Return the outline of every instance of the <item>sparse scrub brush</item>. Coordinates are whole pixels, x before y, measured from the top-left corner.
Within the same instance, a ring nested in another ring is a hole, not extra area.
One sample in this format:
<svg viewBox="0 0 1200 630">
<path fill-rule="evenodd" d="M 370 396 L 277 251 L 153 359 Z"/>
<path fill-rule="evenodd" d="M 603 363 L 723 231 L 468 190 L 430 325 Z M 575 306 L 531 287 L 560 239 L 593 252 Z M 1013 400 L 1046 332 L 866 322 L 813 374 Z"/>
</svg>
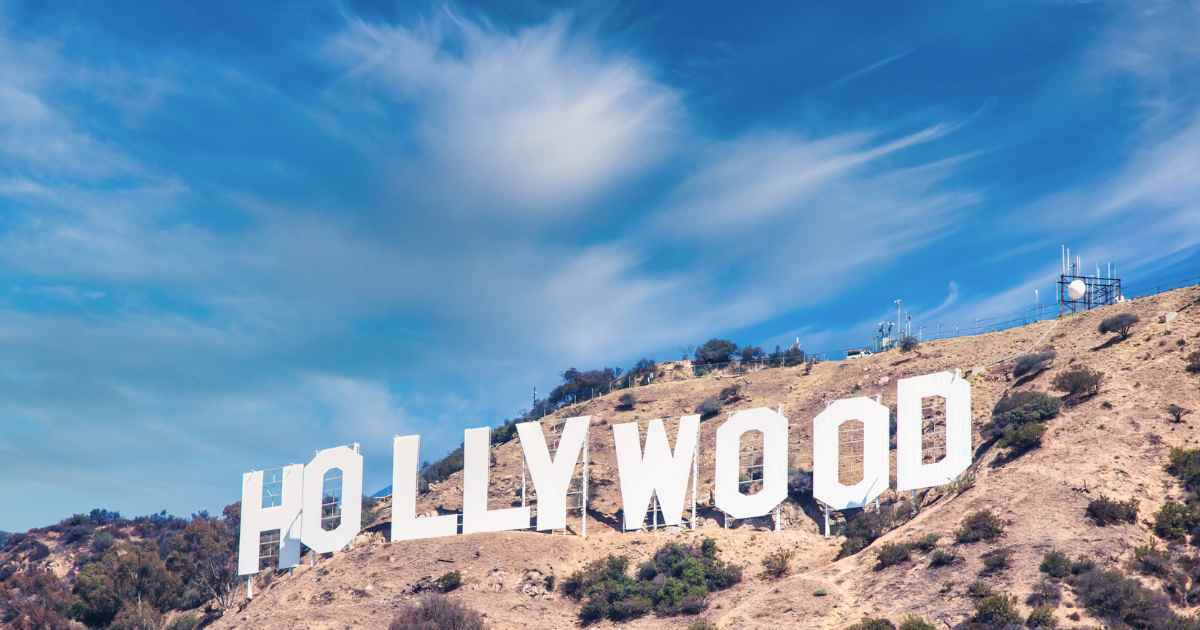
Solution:
<svg viewBox="0 0 1200 630">
<path fill-rule="evenodd" d="M 780 549 L 769 554 L 762 560 L 762 564 L 764 571 L 764 575 L 770 578 L 777 579 L 786 576 L 790 571 L 790 563 L 794 555 L 793 551 L 789 549 Z"/>
<path fill-rule="evenodd" d="M 915 615 L 908 615 L 901 623 L 898 630 L 937 630 L 937 627 L 930 622 L 923 618 Z"/>
<path fill-rule="evenodd" d="M 631 393 L 625 392 L 619 398 L 616 407 L 617 410 L 626 411 L 634 409 L 636 403 L 636 399 Z"/>
<path fill-rule="evenodd" d="M 907 544 L 887 543 L 881 546 L 877 552 L 877 563 L 874 570 L 878 571 L 908 561 L 910 557 L 910 549 Z"/>
<path fill-rule="evenodd" d="M 1104 526 L 1121 523 L 1127 523 L 1132 524 L 1136 522 L 1138 510 L 1138 503 L 1136 499 L 1131 499 L 1125 502 L 1114 500 L 1102 495 L 1102 496 L 1089 502 L 1086 511 L 1086 516 L 1099 526 Z"/>
<path fill-rule="evenodd" d="M 708 397 L 695 408 L 695 412 L 701 416 L 701 419 L 707 419 L 712 417 L 719 413 L 722 405 L 720 400 L 716 397 Z"/>
<path fill-rule="evenodd" d="M 1026 620 L 1026 627 L 1033 629 L 1050 629 L 1057 628 L 1058 624 L 1054 614 L 1054 609 L 1047 606 L 1038 606 L 1032 610 Z"/>
<path fill-rule="evenodd" d="M 462 576 L 459 571 L 456 570 L 445 573 L 436 580 L 436 584 L 439 591 L 446 593 L 453 591 L 460 587 L 462 583 Z"/>
<path fill-rule="evenodd" d="M 1027 376 L 1032 376 L 1048 369 L 1056 357 L 1056 352 L 1052 349 L 1047 349 L 1039 352 L 1022 355 L 1015 360 L 1013 370 L 1013 377 L 1018 379 Z"/>
<path fill-rule="evenodd" d="M 434 594 L 426 596 L 416 603 L 408 606 L 401 610 L 389 626 L 389 630 L 425 630 L 429 628 L 437 628 L 441 630 L 483 630 L 485 626 L 480 615 L 457 601 L 448 597 Z"/>
<path fill-rule="evenodd" d="M 1091 370 L 1082 366 L 1078 366 L 1060 372 L 1053 381 L 1053 386 L 1057 389 L 1067 393 L 1067 402 L 1074 403 L 1098 393 L 1104 375 L 1098 371 Z"/>
<path fill-rule="evenodd" d="M 1192 413 L 1192 411 L 1176 404 L 1171 404 L 1167 406 L 1166 410 L 1171 419 L 1172 422 L 1177 424 L 1183 422 L 1183 417 Z"/>
<path fill-rule="evenodd" d="M 865 618 L 857 623 L 848 627 L 846 630 L 896 630 L 896 626 L 891 622 L 884 618 Z"/>
<path fill-rule="evenodd" d="M 1071 570 L 1071 564 L 1069 558 L 1061 552 L 1056 550 L 1052 550 L 1044 554 L 1039 570 L 1053 578 L 1063 578 L 1070 574 Z"/>
<path fill-rule="evenodd" d="M 994 594 L 982 598 L 976 603 L 975 612 L 971 619 L 974 623 L 983 624 L 989 628 L 1000 628 L 1019 627 L 1023 620 L 1017 610 L 1015 598 L 1007 594 Z"/>
<path fill-rule="evenodd" d="M 989 510 L 980 510 L 965 517 L 956 533 L 956 542 L 967 544 L 982 541 L 991 541 L 1000 537 L 1004 530 L 1004 523 L 999 517 Z"/>
<path fill-rule="evenodd" d="M 1185 370 L 1190 373 L 1200 373 L 1200 351 L 1195 351 L 1186 356 L 1186 361 Z"/>
</svg>

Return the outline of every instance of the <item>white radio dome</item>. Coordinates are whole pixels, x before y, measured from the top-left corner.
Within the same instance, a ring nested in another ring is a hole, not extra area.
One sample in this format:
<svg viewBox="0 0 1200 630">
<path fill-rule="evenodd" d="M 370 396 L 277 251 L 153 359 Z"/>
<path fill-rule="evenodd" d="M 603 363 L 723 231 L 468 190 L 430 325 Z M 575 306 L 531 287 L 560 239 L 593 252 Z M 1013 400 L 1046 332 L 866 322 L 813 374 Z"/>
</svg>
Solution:
<svg viewBox="0 0 1200 630">
<path fill-rule="evenodd" d="M 1087 291 L 1087 284 L 1081 279 L 1076 279 L 1068 284 L 1067 290 L 1069 297 L 1073 300 L 1078 300 L 1084 297 Z"/>
</svg>

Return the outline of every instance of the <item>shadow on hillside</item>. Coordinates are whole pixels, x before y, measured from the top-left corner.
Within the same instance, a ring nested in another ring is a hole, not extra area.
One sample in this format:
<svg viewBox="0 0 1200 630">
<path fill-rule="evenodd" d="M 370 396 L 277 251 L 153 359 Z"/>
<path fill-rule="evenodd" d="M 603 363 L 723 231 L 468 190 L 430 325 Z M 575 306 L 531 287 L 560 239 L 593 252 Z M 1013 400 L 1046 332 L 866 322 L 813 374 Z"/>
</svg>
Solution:
<svg viewBox="0 0 1200 630">
<path fill-rule="evenodd" d="M 1094 352 L 1106 349 L 1123 341 L 1126 339 L 1118 335 L 1110 338 L 1103 343 L 1090 349 L 1090 351 Z"/>
</svg>

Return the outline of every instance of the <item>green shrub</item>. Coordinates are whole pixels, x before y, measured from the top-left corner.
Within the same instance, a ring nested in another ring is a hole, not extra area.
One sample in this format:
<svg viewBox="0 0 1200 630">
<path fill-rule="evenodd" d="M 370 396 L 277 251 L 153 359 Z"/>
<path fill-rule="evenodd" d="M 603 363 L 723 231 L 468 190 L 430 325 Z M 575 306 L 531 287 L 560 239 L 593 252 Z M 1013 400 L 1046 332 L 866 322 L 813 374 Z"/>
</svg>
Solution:
<svg viewBox="0 0 1200 630">
<path fill-rule="evenodd" d="M 1005 628 L 1015 625 L 1019 627 L 1023 620 L 1017 610 L 1015 598 L 1007 594 L 992 594 L 978 600 L 975 605 L 975 612 L 971 618 L 973 622 L 995 628 Z"/>
<path fill-rule="evenodd" d="M 923 618 L 916 615 L 909 615 L 903 620 L 899 626 L 899 630 L 938 630 L 935 625 Z"/>
<path fill-rule="evenodd" d="M 1056 416 L 1060 412 L 1061 400 L 1044 392 L 1032 391 L 1021 391 L 1008 394 L 999 400 L 992 410 L 992 420 L 982 431 L 985 438 L 990 439 L 1001 437 L 1011 427 L 1044 422 Z"/>
<path fill-rule="evenodd" d="M 986 583 L 981 580 L 976 580 L 969 584 L 966 592 L 967 596 L 974 600 L 980 600 L 995 594 L 992 588 Z"/>
<path fill-rule="evenodd" d="M 1046 628 L 1048 629 L 1057 628 L 1058 623 L 1055 617 L 1053 608 L 1046 606 L 1038 606 L 1032 610 L 1026 620 L 1026 626 L 1030 628 Z"/>
<path fill-rule="evenodd" d="M 1192 413 L 1192 411 L 1177 404 L 1172 403 L 1166 407 L 1166 411 L 1171 418 L 1172 423 L 1178 424 L 1183 422 L 1184 417 Z"/>
<path fill-rule="evenodd" d="M 896 630 L 896 626 L 891 622 L 884 618 L 864 618 L 859 622 L 848 627 L 846 630 Z"/>
<path fill-rule="evenodd" d="M 1079 574 L 1072 578 L 1071 584 L 1079 603 L 1095 616 L 1120 627 L 1129 626 L 1136 628 L 1176 628 L 1185 626 L 1170 625 L 1180 619 L 1171 611 L 1167 597 L 1149 591 L 1137 581 L 1112 570 L 1091 570 Z"/>
<path fill-rule="evenodd" d="M 184 614 L 176 618 L 164 628 L 167 630 L 196 630 L 201 622 L 201 618 L 190 614 Z"/>
<path fill-rule="evenodd" d="M 1099 526 L 1104 526 L 1121 523 L 1127 523 L 1132 524 L 1136 522 L 1138 511 L 1138 502 L 1135 498 L 1125 502 L 1113 500 L 1103 495 L 1097 499 L 1090 501 L 1086 509 L 1086 516 Z"/>
<path fill-rule="evenodd" d="M 1053 385 L 1056 389 L 1066 392 L 1068 401 L 1074 402 L 1098 393 L 1103 379 L 1103 374 L 1082 366 L 1077 366 L 1060 372 L 1053 381 Z"/>
<path fill-rule="evenodd" d="M 1052 349 L 1047 349 L 1042 351 L 1019 356 L 1015 361 L 1013 369 L 1013 377 L 1018 379 L 1028 375 L 1036 374 L 1048 369 L 1053 361 L 1056 357 L 1056 352 Z"/>
<path fill-rule="evenodd" d="M 909 352 L 915 350 L 920 344 L 919 340 L 915 337 L 910 335 L 906 335 L 899 340 L 899 349 L 903 352 Z"/>
<path fill-rule="evenodd" d="M 1169 473 L 1182 481 L 1186 489 L 1192 492 L 1200 491 L 1200 449 L 1171 448 L 1169 463 L 1165 470 Z"/>
<path fill-rule="evenodd" d="M 931 552 L 936 548 L 941 536 L 936 533 L 930 533 L 909 544 L 910 547 L 925 553 Z"/>
<path fill-rule="evenodd" d="M 728 362 L 734 354 L 738 351 L 738 347 L 733 341 L 714 338 L 704 343 L 703 345 L 696 349 L 694 363 L 698 365 L 709 364 L 718 364 Z"/>
<path fill-rule="evenodd" d="M 1057 607 L 1061 601 L 1062 593 L 1061 586 L 1055 581 L 1048 579 L 1041 579 L 1033 588 L 1030 594 L 1026 599 L 1026 603 L 1033 607 Z"/>
<path fill-rule="evenodd" d="M 459 571 L 456 570 L 445 573 L 436 580 L 436 585 L 439 591 L 443 593 L 448 593 L 460 587 L 462 583 L 462 576 Z"/>
<path fill-rule="evenodd" d="M 706 609 L 708 593 L 727 588 L 741 580 L 741 569 L 717 559 L 716 543 L 707 538 L 700 546 L 668 543 L 657 550 L 654 556 L 639 566 L 636 577 L 628 575 L 628 558 L 611 556 L 591 563 L 563 580 L 561 590 L 567 596 L 583 602 L 579 615 L 584 624 L 607 618 L 614 621 L 633 619 L 653 611 L 663 615 L 696 614 Z"/>
<path fill-rule="evenodd" d="M 790 571 L 790 562 L 794 554 L 793 550 L 787 549 L 779 549 L 769 554 L 763 558 L 762 563 L 764 570 L 764 574 L 768 577 L 777 579 L 786 576 Z"/>
<path fill-rule="evenodd" d="M 722 405 L 721 401 L 716 397 L 709 397 L 704 400 L 695 408 L 695 412 L 701 416 L 701 419 L 707 419 L 712 417 L 720 412 Z"/>
<path fill-rule="evenodd" d="M 1186 356 L 1186 361 L 1185 370 L 1190 373 L 1200 373 L 1200 351 L 1195 351 Z"/>
<path fill-rule="evenodd" d="M 1169 501 L 1162 506 L 1156 515 L 1154 530 L 1156 534 L 1167 540 L 1182 540 L 1195 530 L 1200 523 L 1200 515 L 1194 507 L 1175 501 Z"/>
<path fill-rule="evenodd" d="M 890 506 L 881 506 L 879 510 L 859 510 L 850 513 L 847 517 L 844 531 L 845 539 L 842 544 L 839 554 L 839 558 L 855 554 L 868 546 L 874 541 L 895 526 L 897 520 L 894 508 Z"/>
<path fill-rule="evenodd" d="M 982 541 L 991 541 L 1000 537 L 1004 530 L 1004 523 L 1000 518 L 989 510 L 980 510 L 965 517 L 955 535 L 957 542 L 967 544 Z"/>
<path fill-rule="evenodd" d="M 461 603 L 443 595 L 429 594 L 418 601 L 401 609 L 389 626 L 389 630 L 425 630 L 432 628 L 459 630 L 481 630 L 485 627 L 481 616 Z"/>
<path fill-rule="evenodd" d="M 1071 563 L 1068 557 L 1064 554 L 1056 550 L 1052 550 L 1044 554 L 1039 570 L 1053 578 L 1063 578 L 1071 573 Z"/>
<path fill-rule="evenodd" d="M 949 551 L 939 549 L 932 552 L 930 555 L 929 567 L 934 568 L 938 568 L 958 563 L 962 560 L 961 556 Z"/>
<path fill-rule="evenodd" d="M 1102 334 L 1117 333 L 1121 339 L 1127 339 L 1132 328 L 1140 320 L 1136 314 L 1126 312 L 1111 316 L 1103 319 L 1098 328 L 1098 332 Z"/>
<path fill-rule="evenodd" d="M 1006 426 L 998 443 L 1000 447 L 1010 449 L 1014 455 L 1021 454 L 1040 446 L 1046 429 L 1046 424 L 1040 422 Z"/>
<path fill-rule="evenodd" d="M 979 575 L 992 575 L 1006 570 L 1011 567 L 1011 563 L 1012 553 L 1011 549 L 1003 548 L 985 552 L 981 557 L 984 566 Z"/>
<path fill-rule="evenodd" d="M 699 620 L 688 625 L 688 630 L 718 630 L 717 625 L 706 620 Z"/>
<path fill-rule="evenodd" d="M 877 551 L 877 562 L 875 566 L 876 571 L 908 561 L 910 556 L 910 549 L 907 544 L 887 543 L 881 546 Z"/>
<path fill-rule="evenodd" d="M 634 409 L 636 402 L 636 398 L 630 393 L 627 392 L 620 395 L 616 407 L 617 410 L 626 411 Z"/>
<path fill-rule="evenodd" d="M 1133 563 L 1134 568 L 1140 573 L 1165 578 L 1171 573 L 1171 556 L 1168 551 L 1160 548 L 1155 544 L 1137 546 L 1135 550 L 1135 555 Z"/>
</svg>

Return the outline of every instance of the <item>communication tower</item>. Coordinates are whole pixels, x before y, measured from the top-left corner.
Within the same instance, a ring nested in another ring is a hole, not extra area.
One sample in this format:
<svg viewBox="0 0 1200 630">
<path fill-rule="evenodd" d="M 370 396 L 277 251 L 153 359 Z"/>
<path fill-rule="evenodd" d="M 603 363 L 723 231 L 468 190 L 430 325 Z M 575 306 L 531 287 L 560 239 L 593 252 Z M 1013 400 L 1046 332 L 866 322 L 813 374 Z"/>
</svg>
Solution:
<svg viewBox="0 0 1200 630">
<path fill-rule="evenodd" d="M 1124 301 L 1120 277 L 1115 275 L 1113 265 L 1109 262 L 1105 274 L 1097 264 L 1095 275 L 1085 275 L 1082 269 L 1082 262 L 1079 256 L 1072 257 L 1069 249 L 1063 244 L 1061 252 L 1057 297 L 1060 315 L 1077 312 Z"/>
</svg>

